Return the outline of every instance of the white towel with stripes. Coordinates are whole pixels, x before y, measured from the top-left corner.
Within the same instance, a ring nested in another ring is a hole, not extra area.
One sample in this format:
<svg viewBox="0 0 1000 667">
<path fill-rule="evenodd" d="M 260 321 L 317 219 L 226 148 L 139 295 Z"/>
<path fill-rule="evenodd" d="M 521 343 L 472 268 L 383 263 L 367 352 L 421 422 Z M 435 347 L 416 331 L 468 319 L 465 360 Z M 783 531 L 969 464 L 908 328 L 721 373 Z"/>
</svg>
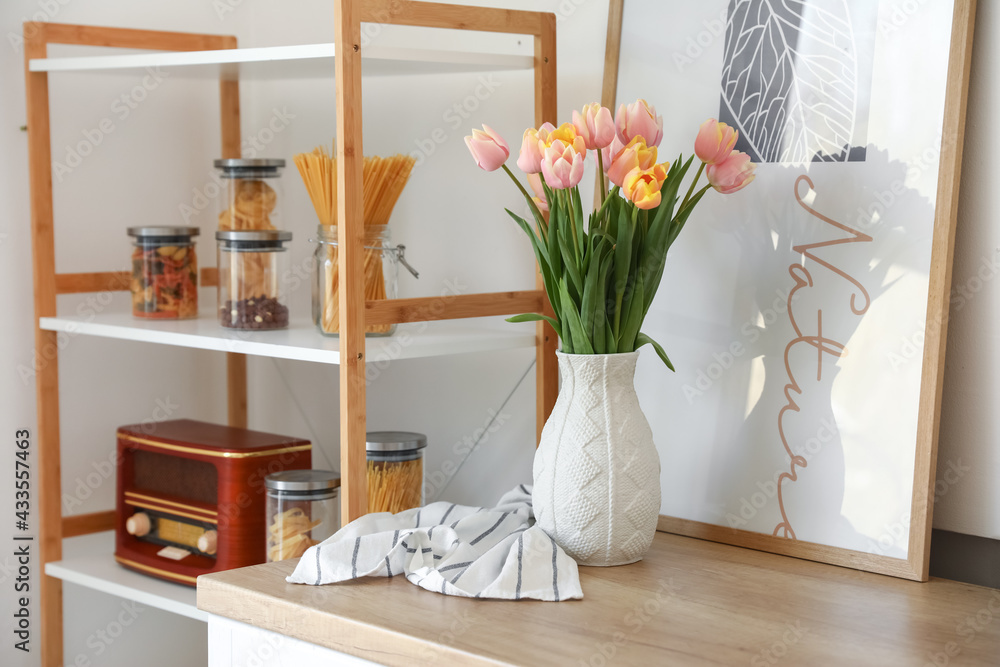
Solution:
<svg viewBox="0 0 1000 667">
<path fill-rule="evenodd" d="M 532 514 L 530 488 L 522 485 L 501 497 L 496 508 L 486 509 L 439 502 L 393 515 L 388 513 L 369 514 L 354 521 L 323 542 L 308 549 L 287 581 L 293 583 L 316 585 L 328 584 L 365 576 L 394 576 L 403 573 L 410 582 L 428 590 L 449 595 L 493 599 L 558 601 L 583 598 L 577 564 L 535 522 Z"/>
</svg>

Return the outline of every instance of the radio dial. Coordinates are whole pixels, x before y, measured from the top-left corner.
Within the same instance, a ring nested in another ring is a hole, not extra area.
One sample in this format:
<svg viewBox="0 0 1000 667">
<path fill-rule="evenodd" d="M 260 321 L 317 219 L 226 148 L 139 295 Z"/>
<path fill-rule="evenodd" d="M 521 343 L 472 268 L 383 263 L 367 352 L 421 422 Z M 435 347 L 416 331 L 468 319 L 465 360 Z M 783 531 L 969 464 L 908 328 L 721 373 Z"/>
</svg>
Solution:
<svg viewBox="0 0 1000 667">
<path fill-rule="evenodd" d="M 213 530 L 209 530 L 200 536 L 197 542 L 198 549 L 204 553 L 212 555 L 216 553 L 218 536 L 217 531 Z"/>
<path fill-rule="evenodd" d="M 140 537 L 147 535 L 151 530 L 151 521 L 149 515 L 143 512 L 137 512 L 126 520 L 126 530 L 131 536 Z"/>
</svg>

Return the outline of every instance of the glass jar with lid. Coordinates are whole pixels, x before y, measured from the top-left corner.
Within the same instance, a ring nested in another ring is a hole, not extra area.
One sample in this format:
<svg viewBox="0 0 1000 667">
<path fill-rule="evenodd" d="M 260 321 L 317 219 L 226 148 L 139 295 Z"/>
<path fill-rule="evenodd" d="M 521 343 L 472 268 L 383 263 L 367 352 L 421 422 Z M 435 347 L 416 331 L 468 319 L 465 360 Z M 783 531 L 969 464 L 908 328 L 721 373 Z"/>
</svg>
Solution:
<svg viewBox="0 0 1000 667">
<path fill-rule="evenodd" d="M 395 513 L 422 506 L 423 476 L 423 451 L 427 445 L 426 435 L 411 432 L 391 431 L 366 433 L 367 485 L 368 511 Z"/>
<path fill-rule="evenodd" d="M 340 479 L 338 472 L 321 470 L 292 470 L 269 474 L 265 479 L 267 498 L 266 508 L 267 542 L 267 562 L 299 557 L 310 547 L 323 541 L 339 530 L 340 516 L 339 489 Z"/>
<path fill-rule="evenodd" d="M 198 270 L 194 237 L 200 233 L 198 227 L 174 226 L 141 226 L 128 228 L 127 233 L 133 240 L 130 289 L 132 297 L 132 312 L 135 317 L 155 319 L 190 319 L 198 316 Z"/>
<path fill-rule="evenodd" d="M 282 171 L 285 166 L 285 159 L 220 159 L 214 161 L 214 165 L 220 172 L 220 177 L 226 184 L 226 196 L 219 218 L 219 230 L 263 230 L 276 229 L 282 227 L 282 202 L 284 195 L 282 185 Z"/>
<path fill-rule="evenodd" d="M 405 259 L 405 245 L 393 246 L 388 225 L 365 224 L 364 229 L 363 247 L 364 259 L 364 298 L 368 301 L 393 299 L 397 296 L 398 270 L 401 263 L 415 278 L 420 275 Z M 339 336 L 339 291 L 338 238 L 336 225 L 319 225 L 317 231 L 315 258 L 316 270 L 313 288 L 313 321 L 324 335 Z M 374 324 L 365 326 L 365 336 L 389 336 L 396 330 L 396 324 Z"/>
<path fill-rule="evenodd" d="M 219 231 L 215 235 L 218 243 L 218 310 L 220 323 L 225 327 L 248 330 L 266 330 L 286 328 L 289 322 L 289 311 L 283 282 L 289 274 L 290 260 L 286 245 L 292 238 L 291 232 L 275 230 Z"/>
</svg>

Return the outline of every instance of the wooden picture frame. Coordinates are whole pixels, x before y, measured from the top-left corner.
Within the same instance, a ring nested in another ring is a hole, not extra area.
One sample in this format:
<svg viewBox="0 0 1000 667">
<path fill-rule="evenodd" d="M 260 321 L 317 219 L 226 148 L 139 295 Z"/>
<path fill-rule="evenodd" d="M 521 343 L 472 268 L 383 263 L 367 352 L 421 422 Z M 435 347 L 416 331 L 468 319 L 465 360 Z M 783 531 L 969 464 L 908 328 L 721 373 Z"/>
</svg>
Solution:
<svg viewBox="0 0 1000 667">
<path fill-rule="evenodd" d="M 953 253 L 957 213 L 976 0 L 954 0 L 951 27 L 937 23 L 943 38 L 948 38 L 946 71 L 942 63 L 943 101 L 943 124 L 941 128 L 936 183 L 931 183 L 933 195 L 933 230 L 927 232 L 929 263 L 926 274 L 927 292 L 926 318 L 923 323 L 919 374 L 918 400 L 911 411 L 915 413 L 915 440 L 910 461 L 900 466 L 903 477 L 912 463 L 912 486 L 908 514 L 908 536 L 901 540 L 906 549 L 903 557 L 880 553 L 878 548 L 858 549 L 778 535 L 783 524 L 786 533 L 795 534 L 781 506 L 782 524 L 777 525 L 771 534 L 714 521 L 690 518 L 690 514 L 702 511 L 703 507 L 676 513 L 683 516 L 667 516 L 662 512 L 673 513 L 666 494 L 658 527 L 662 531 L 920 581 L 927 581 L 928 575 L 932 512 L 935 489 L 937 451 Z M 666 33 L 685 29 L 679 21 L 663 22 L 647 15 L 649 11 L 661 11 L 674 17 L 689 10 L 687 5 L 645 5 L 641 23 L 630 24 L 626 0 L 610 0 L 607 46 L 602 103 L 613 110 L 623 86 L 619 71 L 624 75 L 632 65 L 622 60 L 623 28 L 627 44 L 637 31 L 646 31 L 660 41 Z M 665 125 L 677 122 L 677 109 L 695 102 L 687 91 L 649 82 L 657 67 L 665 73 L 662 79 L 676 83 L 681 77 L 672 71 L 676 63 L 664 62 L 664 52 L 650 54 L 650 61 L 657 64 L 634 63 L 642 72 L 640 79 L 643 91 L 665 116 Z M 720 44 L 707 46 L 711 39 L 702 39 L 691 32 L 691 25 L 710 27 L 709 21 L 689 22 L 686 35 L 701 51 L 699 58 L 714 48 L 728 52 L 729 47 L 720 43 L 731 38 L 733 15 L 757 0 L 721 0 L 711 4 L 714 18 L 722 7 L 722 35 L 717 28 L 707 33 Z M 879 16 L 879 30 L 906 30 L 920 23 L 920 17 L 904 16 L 900 26 L 887 11 L 885 3 L 873 11 Z M 664 475 L 669 475 L 677 452 L 659 442 L 675 434 L 658 431 L 654 422 L 654 434 L 659 444 Z M 808 190 L 807 196 L 816 194 L 809 176 L 800 176 L 794 182 L 796 200 Z M 673 151 L 679 148 L 690 155 L 696 126 L 687 128 L 691 143 L 680 145 L 664 141 L 663 149 Z M 805 0 L 800 6 L 816 3 L 824 8 L 851 0 Z M 792 479 L 806 467 L 797 465 L 785 443 Z M 815 158 L 801 166 L 802 175 L 817 167 Z M 889 39 L 871 38 L 886 49 L 895 48 Z M 840 168 L 846 169 L 850 158 L 846 144 Z M 664 381 L 663 388 L 677 383 L 679 374 Z M 692 61 L 691 54 L 676 49 L 674 54 Z M 680 361 L 670 350 L 669 342 L 656 335 L 668 348 L 676 364 Z M 724 87 L 722 100 L 716 110 L 728 103 Z M 628 97 L 617 102 L 629 102 L 637 92 L 631 90 Z M 731 201 L 752 201 L 753 194 Z M 672 44 L 675 50 L 682 39 L 674 38 Z M 790 478 L 778 479 L 779 501 L 781 484 Z M 890 24 L 882 25 L 883 14 L 889 18 Z M 682 247 L 670 258 L 676 262 L 676 254 L 685 252 Z M 806 247 L 804 257 L 814 259 Z M 844 232 L 856 231 L 837 224 Z M 661 160 L 674 157 L 661 154 Z M 758 169 L 758 182 L 764 169 Z M 654 98 L 656 94 L 664 95 L 665 99 Z M 819 354 L 822 366 L 823 349 Z M 850 243 L 848 239 L 836 243 Z M 864 143 L 865 150 L 872 150 Z"/>
</svg>

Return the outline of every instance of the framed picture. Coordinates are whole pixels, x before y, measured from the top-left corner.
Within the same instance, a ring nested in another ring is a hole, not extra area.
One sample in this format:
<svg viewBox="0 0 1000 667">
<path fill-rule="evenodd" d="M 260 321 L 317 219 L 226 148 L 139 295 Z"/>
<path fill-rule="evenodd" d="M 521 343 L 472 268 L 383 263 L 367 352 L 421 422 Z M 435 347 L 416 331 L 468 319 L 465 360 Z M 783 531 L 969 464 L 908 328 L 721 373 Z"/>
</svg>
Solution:
<svg viewBox="0 0 1000 667">
<path fill-rule="evenodd" d="M 661 530 L 917 580 L 927 580 L 942 379 L 975 0 L 702 0 L 611 0 L 604 104 L 647 98 L 664 117 L 663 150 L 691 152 L 698 127 L 706 118 L 718 118 L 739 130 L 738 146 L 758 163 L 756 182 L 737 195 L 706 198 L 672 249 L 662 283 L 643 330 L 663 344 L 678 370 L 667 375 L 658 364 L 640 364 L 636 387 L 654 432 L 662 463 Z"/>
</svg>

